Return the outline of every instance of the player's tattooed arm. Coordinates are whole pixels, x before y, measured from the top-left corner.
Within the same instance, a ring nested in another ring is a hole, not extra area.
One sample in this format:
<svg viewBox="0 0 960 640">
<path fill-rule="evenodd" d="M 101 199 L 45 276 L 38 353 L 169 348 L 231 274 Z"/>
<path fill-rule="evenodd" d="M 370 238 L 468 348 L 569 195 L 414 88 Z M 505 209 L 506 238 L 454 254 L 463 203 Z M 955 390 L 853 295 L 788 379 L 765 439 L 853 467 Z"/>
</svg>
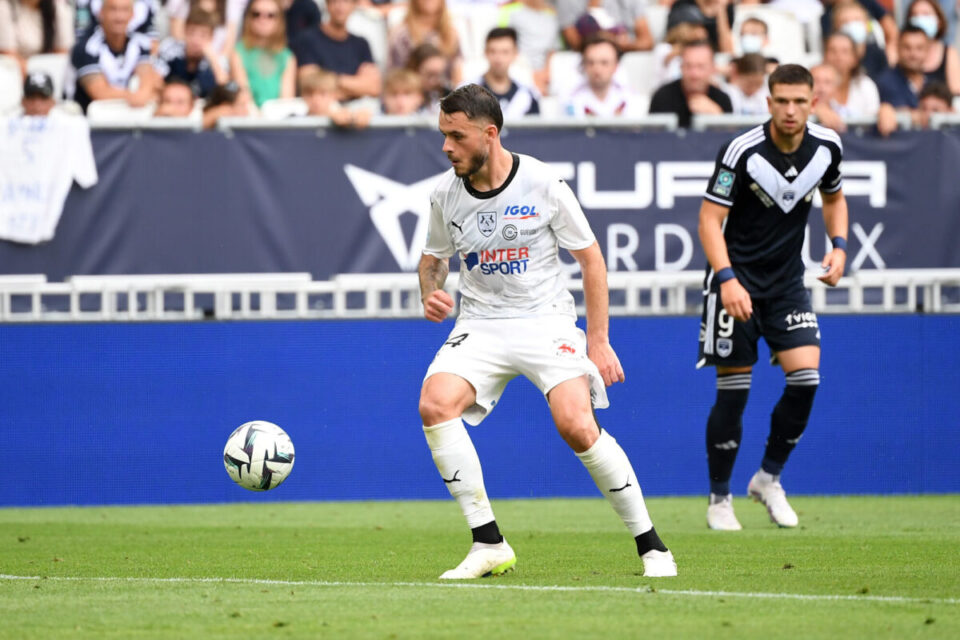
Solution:
<svg viewBox="0 0 960 640">
<path fill-rule="evenodd" d="M 609 321 L 607 275 L 605 263 L 598 244 L 594 242 L 591 246 L 584 249 L 570 251 L 581 267 L 587 319 L 587 354 L 597 367 L 607 387 L 618 381 L 623 382 L 625 378 L 621 364 L 609 341 L 608 327 Z"/>
<path fill-rule="evenodd" d="M 423 254 L 418 269 L 422 303 L 424 307 L 424 314 L 427 319 L 436 322 L 440 322 L 449 315 L 453 308 L 454 304 L 452 297 L 443 289 L 449 270 L 448 260 L 435 257 L 428 254 Z"/>
</svg>

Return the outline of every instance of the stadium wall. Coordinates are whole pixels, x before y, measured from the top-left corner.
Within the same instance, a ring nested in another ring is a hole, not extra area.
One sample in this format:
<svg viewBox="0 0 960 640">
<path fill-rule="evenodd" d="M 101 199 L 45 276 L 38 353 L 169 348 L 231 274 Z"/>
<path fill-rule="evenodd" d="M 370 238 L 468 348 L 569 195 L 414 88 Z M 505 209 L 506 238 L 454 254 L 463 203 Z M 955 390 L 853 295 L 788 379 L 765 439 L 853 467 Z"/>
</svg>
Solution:
<svg viewBox="0 0 960 640">
<path fill-rule="evenodd" d="M 0 505 L 179 503 L 281 500 L 431 499 L 448 497 L 427 451 L 416 409 L 422 374 L 452 326 L 416 321 L 332 321 L 140 324 L 0 325 L 0 419 L 6 475 L 0 486 Z M 788 467 L 785 483 L 791 493 L 822 494 L 960 492 L 960 423 L 960 315 L 830 316 L 820 318 L 824 337 L 823 378 L 809 428 Z M 610 333 L 627 372 L 627 382 L 610 389 L 612 406 L 598 417 L 629 453 L 648 495 L 702 494 L 706 489 L 703 425 L 714 395 L 713 373 L 695 370 L 697 318 L 613 318 Z M 529 382 L 519 379 L 510 384 L 495 412 L 471 432 L 484 465 L 488 491 L 494 498 L 598 495 L 586 472 L 555 433 L 541 395 Z M 224 471 L 221 454 L 226 437 L 238 425 L 251 419 L 268 419 L 288 429 L 297 448 L 296 467 L 286 484 L 269 494 L 255 495 L 232 484 Z M 757 366 L 734 485 L 740 492 L 759 463 L 772 407 L 784 383 L 780 370 L 761 363 Z"/>
<path fill-rule="evenodd" d="M 356 131 L 238 129 L 230 133 L 178 131 L 95 131 L 92 138 L 100 182 L 89 190 L 72 190 L 53 240 L 36 246 L 0 242 L 0 263 L 5 274 L 45 273 L 51 281 L 84 274 L 209 273 L 298 271 L 324 280 L 340 273 L 381 273 L 415 269 L 424 242 L 431 187 L 449 165 L 436 132 L 425 129 L 376 129 Z M 696 232 L 698 209 L 719 148 L 734 134 L 719 132 L 639 132 L 626 130 L 581 128 L 577 129 L 515 129 L 507 132 L 503 143 L 510 149 L 550 161 L 571 185 L 587 213 L 611 271 L 700 269 L 705 263 Z M 960 180 L 960 130 L 901 132 L 886 138 L 845 134 L 843 173 L 851 220 L 848 272 L 863 269 L 959 268 L 960 258 L 956 240 L 960 235 Z M 820 212 L 815 207 L 810 219 L 807 260 L 821 258 L 826 244 Z M 38 187 L 5 190 L 0 198 L 29 197 Z"/>
</svg>

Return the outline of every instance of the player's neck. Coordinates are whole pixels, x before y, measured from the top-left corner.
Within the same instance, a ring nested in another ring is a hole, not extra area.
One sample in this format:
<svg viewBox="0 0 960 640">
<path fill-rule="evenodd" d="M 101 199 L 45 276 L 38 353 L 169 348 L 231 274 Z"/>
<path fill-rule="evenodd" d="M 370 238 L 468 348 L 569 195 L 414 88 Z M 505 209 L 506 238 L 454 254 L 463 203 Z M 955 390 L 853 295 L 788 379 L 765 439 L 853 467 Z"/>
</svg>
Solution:
<svg viewBox="0 0 960 640">
<path fill-rule="evenodd" d="M 805 132 L 806 126 L 802 127 L 796 134 L 788 135 L 782 133 L 771 122 L 770 131 L 771 139 L 778 150 L 784 153 L 792 153 L 796 151 L 802 142 Z"/>
<path fill-rule="evenodd" d="M 513 155 L 505 149 L 498 146 L 497 150 L 493 152 L 480 170 L 468 177 L 471 187 L 480 192 L 492 191 L 502 186 L 509 176 L 513 167 Z"/>
</svg>

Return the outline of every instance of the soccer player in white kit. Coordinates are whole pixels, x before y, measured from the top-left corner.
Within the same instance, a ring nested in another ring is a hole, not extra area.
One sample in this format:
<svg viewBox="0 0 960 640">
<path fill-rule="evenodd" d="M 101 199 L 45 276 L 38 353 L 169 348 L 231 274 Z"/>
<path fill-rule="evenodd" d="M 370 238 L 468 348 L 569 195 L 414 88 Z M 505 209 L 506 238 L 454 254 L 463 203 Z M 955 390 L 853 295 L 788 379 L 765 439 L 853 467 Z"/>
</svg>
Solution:
<svg viewBox="0 0 960 640">
<path fill-rule="evenodd" d="M 485 490 L 480 462 L 462 419 L 476 426 L 494 407 L 509 380 L 524 375 L 544 393 L 559 433 L 572 448 L 635 539 L 646 577 L 676 576 L 675 559 L 655 532 L 631 463 L 614 438 L 597 424 L 593 409 L 608 407 L 605 386 L 625 379 L 621 365 L 608 340 L 608 298 L 604 260 L 587 221 L 571 189 L 543 163 L 529 156 L 510 153 L 501 146 L 502 113 L 497 99 L 485 89 L 472 83 L 455 90 L 440 102 L 439 128 L 444 137 L 443 150 L 453 164 L 432 194 L 428 239 L 418 270 L 425 318 L 441 323 L 453 309 L 454 301 L 443 289 L 451 255 L 460 254 L 461 311 L 454 328 L 429 367 L 422 388 L 419 407 L 425 436 L 443 481 L 460 506 L 473 535 L 473 545 L 462 563 L 441 575 L 440 579 L 470 579 L 501 574 L 515 567 L 516 555 L 500 532 Z M 563 285 L 564 273 L 557 253 L 560 246 L 570 251 L 581 267 L 587 315 L 587 335 L 577 328 L 574 299 Z"/>
</svg>

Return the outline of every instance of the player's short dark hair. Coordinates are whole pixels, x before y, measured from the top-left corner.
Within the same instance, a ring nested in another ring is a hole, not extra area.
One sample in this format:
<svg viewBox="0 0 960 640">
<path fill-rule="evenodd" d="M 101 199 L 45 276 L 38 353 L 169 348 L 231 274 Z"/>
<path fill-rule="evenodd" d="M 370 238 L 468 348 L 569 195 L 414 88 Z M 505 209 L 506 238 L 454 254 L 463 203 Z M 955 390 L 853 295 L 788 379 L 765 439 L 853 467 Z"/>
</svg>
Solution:
<svg viewBox="0 0 960 640">
<path fill-rule="evenodd" d="M 503 117 L 499 101 L 489 90 L 476 84 L 468 84 L 460 87 L 451 92 L 440 101 L 440 108 L 443 113 L 451 115 L 458 112 L 464 113 L 469 120 L 486 119 L 495 125 L 498 131 L 502 129 Z"/>
<path fill-rule="evenodd" d="M 601 31 L 590 35 L 584 40 L 581 51 L 584 56 L 588 48 L 602 44 L 609 44 L 615 50 L 618 62 L 622 54 L 622 50 L 612 38 L 609 34 Z"/>
<path fill-rule="evenodd" d="M 945 83 L 938 81 L 926 83 L 918 96 L 918 100 L 922 100 L 927 97 L 935 97 L 944 101 L 947 105 L 951 105 L 953 99 L 953 95 L 948 87 Z"/>
<path fill-rule="evenodd" d="M 764 74 L 766 70 L 766 59 L 763 55 L 755 53 L 750 53 L 742 56 L 734 61 L 735 70 L 738 75 L 758 74 Z"/>
<path fill-rule="evenodd" d="M 924 38 L 928 38 L 926 32 L 921 28 L 914 25 L 907 25 L 900 31 L 899 38 L 901 41 L 907 34 L 920 34 L 924 36 Z"/>
<path fill-rule="evenodd" d="M 516 29 L 509 27 L 497 27 L 490 30 L 485 39 L 485 43 L 488 43 L 492 40 L 503 38 L 510 38 L 516 46 L 518 42 L 518 35 Z"/>
<path fill-rule="evenodd" d="M 805 84 L 813 89 L 813 77 L 809 70 L 801 65 L 795 64 L 784 64 L 777 67 L 770 75 L 768 81 L 768 87 L 772 94 L 775 84 L 781 84 L 794 85 Z"/>
</svg>

